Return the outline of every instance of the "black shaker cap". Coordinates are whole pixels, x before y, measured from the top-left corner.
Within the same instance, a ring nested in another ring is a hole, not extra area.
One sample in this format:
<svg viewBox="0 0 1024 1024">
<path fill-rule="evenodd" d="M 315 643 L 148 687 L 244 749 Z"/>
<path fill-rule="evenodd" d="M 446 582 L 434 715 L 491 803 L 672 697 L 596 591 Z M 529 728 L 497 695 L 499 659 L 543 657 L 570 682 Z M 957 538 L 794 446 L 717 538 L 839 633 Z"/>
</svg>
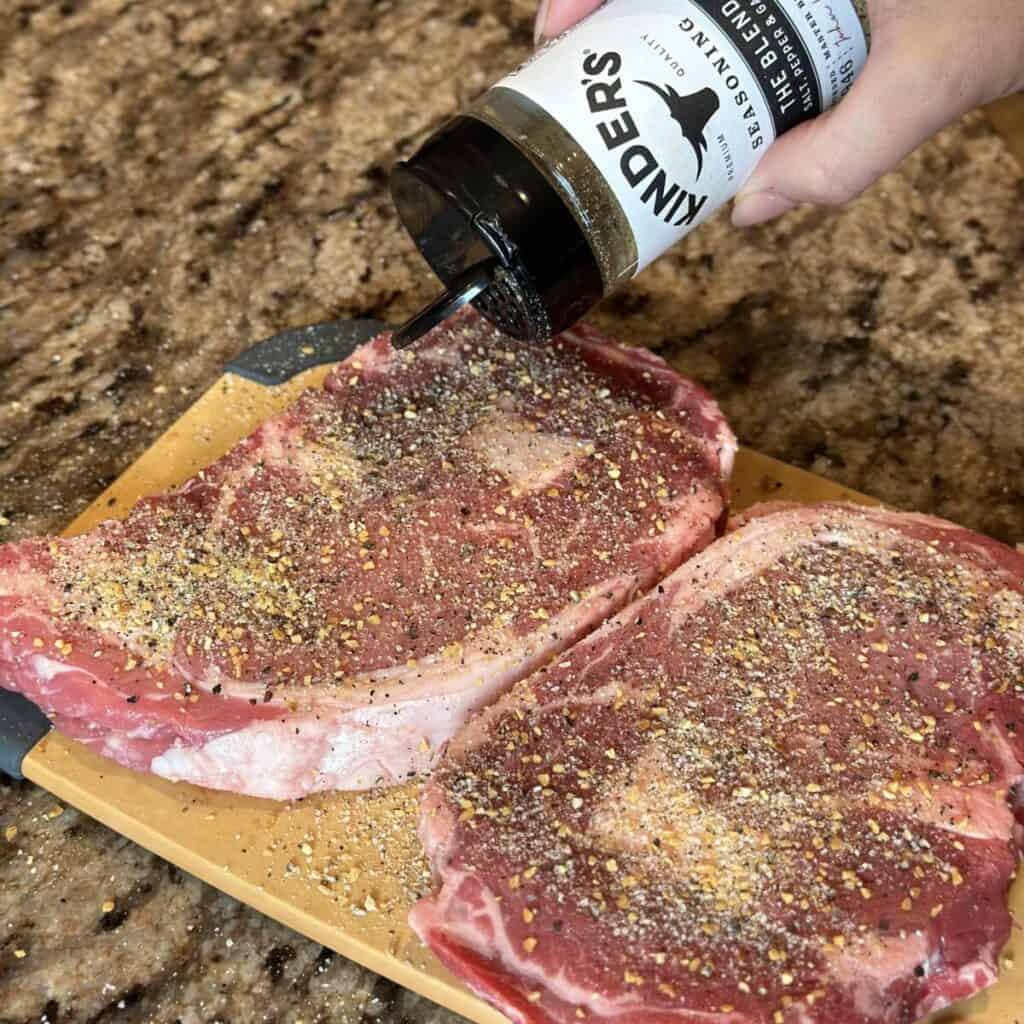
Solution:
<svg viewBox="0 0 1024 1024">
<path fill-rule="evenodd" d="M 503 332 L 524 340 L 544 340 L 571 326 L 603 297 L 600 269 L 582 230 L 563 199 L 525 153 L 487 123 L 461 115 L 430 137 L 413 157 L 392 169 L 390 188 L 400 218 L 422 254 L 446 288 L 478 266 L 488 266 L 491 284 L 473 300 L 473 305 Z"/>
</svg>

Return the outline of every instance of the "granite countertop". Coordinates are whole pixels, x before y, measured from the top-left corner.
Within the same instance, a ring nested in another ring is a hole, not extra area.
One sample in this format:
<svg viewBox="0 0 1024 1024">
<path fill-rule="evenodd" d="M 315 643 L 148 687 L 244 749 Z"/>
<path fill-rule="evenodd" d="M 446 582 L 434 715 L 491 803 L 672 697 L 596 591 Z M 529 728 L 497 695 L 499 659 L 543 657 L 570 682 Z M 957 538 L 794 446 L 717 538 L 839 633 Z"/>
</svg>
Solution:
<svg viewBox="0 0 1024 1024">
<path fill-rule="evenodd" d="M 57 530 L 109 483 L 215 379 L 225 359 L 283 327 L 343 316 L 405 317 L 435 287 L 397 223 L 384 188 L 386 170 L 414 141 L 519 59 L 529 48 L 533 3 L 279 0 L 266 3 L 133 0 L 19 1 L 0 27 L 0 538 Z M 938 137 L 859 202 L 838 215 L 802 210 L 771 227 L 739 234 L 719 217 L 606 305 L 594 318 L 603 328 L 658 350 L 715 391 L 744 442 L 894 503 L 944 515 L 1012 542 L 1024 539 L 1024 404 L 1019 368 L 1024 330 L 1024 178 L 987 119 L 975 114 Z M 0 784 L 0 1024 L 67 1021 L 203 1022 L 450 1021 L 454 1018 L 191 879 L 28 784 Z"/>
</svg>

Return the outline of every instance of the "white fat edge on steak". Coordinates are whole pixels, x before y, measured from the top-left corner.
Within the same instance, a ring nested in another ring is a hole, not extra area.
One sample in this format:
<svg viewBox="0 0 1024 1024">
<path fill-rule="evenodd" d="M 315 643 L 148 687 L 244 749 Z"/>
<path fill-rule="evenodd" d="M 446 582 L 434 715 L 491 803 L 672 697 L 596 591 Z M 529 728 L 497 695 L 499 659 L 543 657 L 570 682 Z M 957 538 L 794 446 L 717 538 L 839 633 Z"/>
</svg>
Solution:
<svg viewBox="0 0 1024 1024">
<path fill-rule="evenodd" d="M 418 660 L 415 670 L 403 665 L 353 678 L 351 689 L 334 686 L 305 686 L 299 695 L 274 696 L 268 704 L 287 710 L 299 699 L 315 707 L 316 714 L 288 713 L 284 720 L 260 721 L 194 748 L 177 743 L 152 760 L 151 771 L 174 781 L 225 780 L 224 789 L 232 778 L 244 779 L 251 793 L 254 779 L 269 790 L 252 795 L 272 796 L 283 778 L 300 781 L 303 793 L 331 788 L 360 789 L 386 782 L 402 781 L 433 766 L 455 723 L 490 703 L 525 673 L 529 673 L 566 648 L 573 640 L 629 601 L 645 583 L 625 574 L 591 587 L 588 596 L 545 622 L 543 629 L 518 638 L 510 631 L 495 632 L 486 642 Z M 233 682 L 218 674 L 223 696 L 248 699 L 265 690 L 265 684 Z M 197 683 L 205 689 L 213 686 L 212 676 Z M 375 743 L 374 757 L 367 757 L 367 742 Z M 401 693 L 401 699 L 391 699 L 392 690 Z M 293 743 L 297 728 L 301 743 Z M 277 735 L 277 746 L 267 740 Z M 388 730 L 375 727 L 387 723 Z"/>
<path fill-rule="evenodd" d="M 30 655 L 26 662 L 26 669 L 33 674 L 34 680 L 39 684 L 33 695 L 33 699 L 46 714 L 52 713 L 46 698 L 51 695 L 60 696 L 61 710 L 59 716 L 84 721 L 95 718 L 95 692 L 107 691 L 116 695 L 119 707 L 124 695 L 109 683 L 101 674 L 92 672 L 80 665 L 71 665 L 46 656 Z M 88 683 L 91 692 L 89 700 L 77 706 L 66 699 L 72 688 L 66 684 L 69 676 Z M 153 702 L 168 701 L 173 695 L 169 692 L 158 692 L 147 698 Z M 155 726 L 131 735 L 148 736 L 159 731 L 159 727 Z M 131 731 L 118 724 L 118 731 L 125 735 Z M 97 729 L 104 727 L 102 722 L 96 722 Z"/>
<path fill-rule="evenodd" d="M 436 929 L 442 933 L 444 940 L 471 950 L 486 959 L 498 961 L 511 976 L 534 984 L 554 997 L 586 1012 L 588 1017 L 614 1021 L 617 1017 L 638 1018 L 634 1015 L 649 1013 L 650 1007 L 642 997 L 631 994 L 610 998 L 572 981 L 564 966 L 553 972 L 550 964 L 524 954 L 520 946 L 509 937 L 500 902 L 471 872 L 454 869 L 449 865 L 442 870 L 440 889 L 433 899 L 420 901 L 410 913 L 409 922 L 422 940 Z M 659 1020 L 677 1016 L 682 1024 L 748 1024 L 749 1019 L 744 1013 L 678 1008 L 658 1007 Z M 468 903 L 473 907 L 470 914 L 455 914 L 453 908 L 464 910 Z M 474 898 L 467 900 L 463 890 L 467 885 L 472 889 Z"/>
<path fill-rule="evenodd" d="M 979 958 L 954 970 L 945 964 L 941 949 L 934 947 L 922 932 L 914 932 L 898 938 L 888 938 L 876 935 L 861 941 L 855 951 L 837 951 L 829 957 L 829 967 L 832 977 L 851 992 L 857 1012 L 869 1020 L 897 1024 L 901 1019 L 902 1008 L 899 1001 L 886 998 L 887 990 L 893 983 L 922 970 L 924 980 L 939 972 L 946 972 L 940 990 L 928 992 L 923 1003 L 917 1007 L 917 1014 L 923 1015 L 940 1010 L 956 1001 L 964 993 L 956 994 L 957 980 L 964 979 L 970 983 L 969 992 L 976 992 L 993 984 L 999 978 L 995 964 L 998 950 L 990 948 Z"/>
<path fill-rule="evenodd" d="M 578 348 L 600 353 L 605 359 L 633 371 L 641 363 L 645 365 L 644 376 L 648 379 L 658 378 L 671 383 L 672 399 L 662 405 L 666 408 L 682 411 L 692 404 L 697 394 L 696 408 L 701 417 L 717 425 L 713 437 L 704 437 L 700 432 L 694 431 L 694 439 L 699 439 L 705 451 L 716 456 L 720 469 L 720 478 L 724 481 L 731 477 L 739 444 L 713 397 L 702 389 L 696 393 L 691 381 L 680 381 L 675 371 L 659 356 L 648 349 L 624 346 L 593 336 L 587 327 L 582 325 L 563 333 L 561 337 L 570 341 Z"/>
</svg>

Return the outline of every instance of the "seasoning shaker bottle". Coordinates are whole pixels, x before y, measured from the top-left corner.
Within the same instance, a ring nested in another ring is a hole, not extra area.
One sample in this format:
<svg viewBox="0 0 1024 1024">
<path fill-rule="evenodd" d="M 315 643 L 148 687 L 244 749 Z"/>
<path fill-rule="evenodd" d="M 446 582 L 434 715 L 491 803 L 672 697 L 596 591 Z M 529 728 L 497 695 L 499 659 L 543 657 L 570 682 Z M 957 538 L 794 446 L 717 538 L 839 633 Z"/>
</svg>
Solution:
<svg viewBox="0 0 1024 1024">
<path fill-rule="evenodd" d="M 400 219 L 447 291 L 396 333 L 396 344 L 407 343 L 469 301 L 507 335 L 542 341 L 572 325 L 606 295 L 630 279 L 736 195 L 770 145 L 785 132 L 842 100 L 865 63 L 870 36 L 864 0 L 609 0 L 586 19 L 549 43 L 428 139 L 412 157 L 394 167 L 389 184 Z"/>
</svg>

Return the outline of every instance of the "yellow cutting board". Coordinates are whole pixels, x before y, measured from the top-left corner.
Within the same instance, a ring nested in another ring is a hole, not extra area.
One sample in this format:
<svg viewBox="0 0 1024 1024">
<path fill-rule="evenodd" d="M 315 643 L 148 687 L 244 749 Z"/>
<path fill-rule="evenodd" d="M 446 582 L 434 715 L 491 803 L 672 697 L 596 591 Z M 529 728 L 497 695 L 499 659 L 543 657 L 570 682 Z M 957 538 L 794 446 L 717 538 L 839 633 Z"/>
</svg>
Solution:
<svg viewBox="0 0 1024 1024">
<path fill-rule="evenodd" d="M 426 891 L 430 880 L 415 837 L 417 790 L 410 785 L 377 796 L 328 793 L 293 804 L 281 804 L 173 783 L 125 769 L 52 732 L 25 757 L 23 774 L 60 798 L 191 873 L 305 935 L 480 1024 L 498 1024 L 505 1019 L 466 991 L 420 944 L 405 922 L 416 892 Z M 227 374 L 72 524 L 67 533 L 83 532 L 105 518 L 123 516 L 138 499 L 176 486 L 218 457 L 306 387 L 319 385 L 328 368 L 319 366 L 275 388 Z M 739 456 L 734 481 L 734 508 L 741 509 L 759 500 L 780 499 L 808 502 L 829 499 L 870 500 L 831 483 L 746 449 Z M 1011 959 L 1024 960 L 1024 942 L 1018 933 L 1010 943 L 1004 977 L 992 990 L 935 1019 L 983 1024 L 1019 1024 L 1024 1018 L 1024 971 L 1009 966 Z M 1015 886 L 1012 903 L 1024 922 L 1024 884 Z"/>
</svg>

